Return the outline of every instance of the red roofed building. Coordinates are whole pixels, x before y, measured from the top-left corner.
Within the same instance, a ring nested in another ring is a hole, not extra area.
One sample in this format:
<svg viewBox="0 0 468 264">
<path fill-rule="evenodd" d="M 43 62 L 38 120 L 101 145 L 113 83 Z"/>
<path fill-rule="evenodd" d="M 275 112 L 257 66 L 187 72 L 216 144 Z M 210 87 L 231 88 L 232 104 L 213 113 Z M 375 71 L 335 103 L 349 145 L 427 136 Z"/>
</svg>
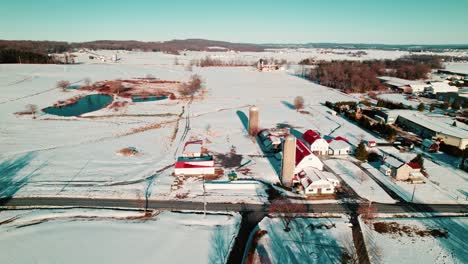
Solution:
<svg viewBox="0 0 468 264">
<path fill-rule="evenodd" d="M 314 131 L 309 129 L 302 136 L 303 139 L 309 144 L 310 148 L 310 149 L 314 154 L 327 155 L 329 146 L 327 141 L 321 137 L 318 133 Z"/>
<path fill-rule="evenodd" d="M 300 172 L 305 168 L 307 167 L 311 167 L 316 168 L 320 170 L 323 170 L 323 164 L 318 157 L 314 155 L 310 149 L 300 140 L 296 140 L 296 161 L 295 159 L 296 166 L 294 173 L 296 174 Z"/>
</svg>

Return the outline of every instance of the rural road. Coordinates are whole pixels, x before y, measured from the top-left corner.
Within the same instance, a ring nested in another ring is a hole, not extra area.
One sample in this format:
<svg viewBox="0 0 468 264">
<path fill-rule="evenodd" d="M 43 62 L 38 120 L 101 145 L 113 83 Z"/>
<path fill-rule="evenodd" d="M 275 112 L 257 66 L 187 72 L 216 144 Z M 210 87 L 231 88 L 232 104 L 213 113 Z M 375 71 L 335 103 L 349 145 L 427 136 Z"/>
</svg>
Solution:
<svg viewBox="0 0 468 264">
<path fill-rule="evenodd" d="M 8 206 L 15 207 L 72 207 L 117 208 L 129 209 L 144 208 L 144 201 L 133 199 L 107 199 L 48 197 L 36 197 L 32 198 L 0 198 L 0 208 Z M 424 204 L 402 203 L 393 204 L 371 203 L 379 213 L 393 213 L 397 214 L 402 213 L 420 212 L 455 213 L 468 213 L 468 206 L 455 204 Z M 206 207 L 208 211 L 215 211 L 224 212 L 229 211 L 242 212 L 255 212 L 268 213 L 269 208 L 269 204 L 255 204 L 239 203 L 235 204 L 231 203 L 208 202 Z M 178 201 L 152 200 L 148 200 L 148 209 L 179 210 L 204 210 L 203 202 L 195 202 L 176 200 Z M 353 202 L 336 204 L 335 203 L 305 204 L 309 213 L 350 213 L 357 208 L 360 204 Z M 366 206 L 369 203 L 361 203 Z"/>
</svg>

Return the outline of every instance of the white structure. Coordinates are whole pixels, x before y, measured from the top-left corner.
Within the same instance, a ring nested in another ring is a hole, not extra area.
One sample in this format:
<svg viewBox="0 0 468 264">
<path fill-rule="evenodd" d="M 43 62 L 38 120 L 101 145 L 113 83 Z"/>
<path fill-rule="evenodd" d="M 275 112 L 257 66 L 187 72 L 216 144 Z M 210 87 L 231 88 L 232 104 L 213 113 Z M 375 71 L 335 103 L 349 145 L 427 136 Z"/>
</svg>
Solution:
<svg viewBox="0 0 468 264">
<path fill-rule="evenodd" d="M 209 160 L 204 160 L 201 158 L 191 158 L 193 159 L 185 158 L 179 158 L 175 164 L 175 169 L 174 171 L 175 175 L 213 175 L 215 172 L 214 161 L 213 159 Z"/>
<path fill-rule="evenodd" d="M 297 175 L 294 180 L 302 186 L 305 195 L 309 195 L 332 194 L 335 192 L 336 181 L 330 181 L 328 177 L 331 173 L 318 170 L 317 168 L 307 167 Z"/>
<path fill-rule="evenodd" d="M 453 92 L 457 93 L 458 92 L 458 88 L 455 86 L 451 86 L 446 82 L 431 82 L 430 86 L 427 89 L 426 87 L 426 92 L 433 94 L 442 93 Z"/>
<path fill-rule="evenodd" d="M 192 141 L 188 142 L 185 143 L 182 156 L 185 157 L 199 157 L 201 156 L 202 148 L 202 141 L 200 140 L 196 141 Z"/>
<path fill-rule="evenodd" d="M 304 169 L 308 167 L 310 167 L 315 168 L 319 170 L 323 170 L 323 164 L 318 157 L 314 155 L 311 151 L 301 140 L 297 140 L 296 143 L 296 154 L 295 158 L 296 164 L 294 171 L 295 175 L 299 173 Z"/>
<path fill-rule="evenodd" d="M 329 145 L 327 141 L 320 136 L 316 131 L 311 130 L 307 130 L 302 136 L 303 139 L 309 144 L 310 148 L 311 151 L 315 154 L 324 155 L 328 154 Z"/>
<path fill-rule="evenodd" d="M 341 140 L 334 140 L 329 143 L 329 150 L 328 154 L 331 155 L 347 155 L 351 153 L 352 152 L 351 145 L 346 142 L 347 141 Z"/>
<path fill-rule="evenodd" d="M 427 84 L 411 84 L 408 86 L 410 86 L 412 93 L 417 94 L 423 93 L 426 89 L 427 88 L 431 86 Z"/>
</svg>

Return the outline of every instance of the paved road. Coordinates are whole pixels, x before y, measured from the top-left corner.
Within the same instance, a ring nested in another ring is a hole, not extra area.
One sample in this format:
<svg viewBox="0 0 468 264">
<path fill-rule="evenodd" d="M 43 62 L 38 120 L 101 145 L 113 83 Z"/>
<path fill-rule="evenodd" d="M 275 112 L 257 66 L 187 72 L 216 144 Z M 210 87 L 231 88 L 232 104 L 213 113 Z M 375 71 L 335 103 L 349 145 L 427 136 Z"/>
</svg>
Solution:
<svg viewBox="0 0 468 264">
<path fill-rule="evenodd" d="M 61 206 L 69 207 L 120 208 L 127 209 L 144 208 L 144 201 L 131 199 L 103 199 L 81 198 L 43 197 L 38 197 L 34 198 L 4 198 L 0 199 L 0 206 L 29 207 L 27 206 L 38 207 L 63 207 Z M 393 204 L 371 203 L 379 213 L 394 213 L 427 212 L 452 213 L 468 213 L 468 206 L 464 205 L 442 204 L 423 204 L 401 203 Z M 206 208 L 210 211 L 216 211 L 223 212 L 227 211 L 244 212 L 258 212 L 267 213 L 269 209 L 269 204 L 246 204 L 240 203 L 236 204 L 228 203 L 212 203 L 208 202 Z M 148 200 L 148 209 L 185 210 L 203 210 L 204 207 L 202 202 L 179 201 Z M 338 204 L 334 203 L 314 204 L 305 204 L 309 213 L 320 213 L 324 212 L 333 213 L 352 213 L 360 204 L 352 202 Z M 367 205 L 367 203 L 362 203 L 362 205 Z"/>
</svg>

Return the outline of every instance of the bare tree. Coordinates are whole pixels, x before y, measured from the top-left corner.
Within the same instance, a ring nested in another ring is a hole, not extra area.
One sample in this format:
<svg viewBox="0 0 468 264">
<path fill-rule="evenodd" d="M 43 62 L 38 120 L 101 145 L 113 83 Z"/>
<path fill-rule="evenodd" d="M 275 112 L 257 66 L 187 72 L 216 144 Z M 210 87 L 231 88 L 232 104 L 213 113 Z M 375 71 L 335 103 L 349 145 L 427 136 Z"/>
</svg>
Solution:
<svg viewBox="0 0 468 264">
<path fill-rule="evenodd" d="M 296 97 L 295 97 L 294 101 L 294 105 L 295 109 L 299 111 L 301 109 L 303 109 L 304 105 L 304 98 L 302 96 L 298 96 Z"/>
<path fill-rule="evenodd" d="M 177 57 L 174 57 L 174 65 L 179 65 L 179 61 Z"/>
<path fill-rule="evenodd" d="M 26 109 L 28 113 L 29 111 L 32 115 L 34 120 L 36 117 L 37 109 L 38 109 L 37 105 L 32 104 L 28 104 L 27 106 L 26 104 Z"/>
<path fill-rule="evenodd" d="M 290 231 L 290 227 L 289 226 L 293 218 L 298 217 L 305 213 L 307 213 L 307 208 L 304 204 L 300 203 L 292 203 L 288 201 L 288 200 L 284 198 L 279 198 L 281 199 L 274 200 L 271 204 L 269 213 L 278 214 L 283 218 L 285 226 L 284 231 L 288 232 Z"/>
<path fill-rule="evenodd" d="M 119 95 L 123 90 L 124 92 L 125 86 L 119 81 L 114 81 L 109 84 L 110 91 L 115 94 Z"/>
<path fill-rule="evenodd" d="M 58 81 L 56 85 L 57 88 L 61 88 L 64 91 L 66 91 L 66 89 L 69 85 L 70 87 L 70 82 L 65 80 L 60 80 L 62 81 Z"/>
<path fill-rule="evenodd" d="M 203 82 L 200 76 L 196 74 L 195 74 L 191 76 L 189 81 L 180 85 L 178 90 L 180 94 L 185 95 L 183 96 L 193 95 L 202 88 L 202 84 Z"/>
</svg>

